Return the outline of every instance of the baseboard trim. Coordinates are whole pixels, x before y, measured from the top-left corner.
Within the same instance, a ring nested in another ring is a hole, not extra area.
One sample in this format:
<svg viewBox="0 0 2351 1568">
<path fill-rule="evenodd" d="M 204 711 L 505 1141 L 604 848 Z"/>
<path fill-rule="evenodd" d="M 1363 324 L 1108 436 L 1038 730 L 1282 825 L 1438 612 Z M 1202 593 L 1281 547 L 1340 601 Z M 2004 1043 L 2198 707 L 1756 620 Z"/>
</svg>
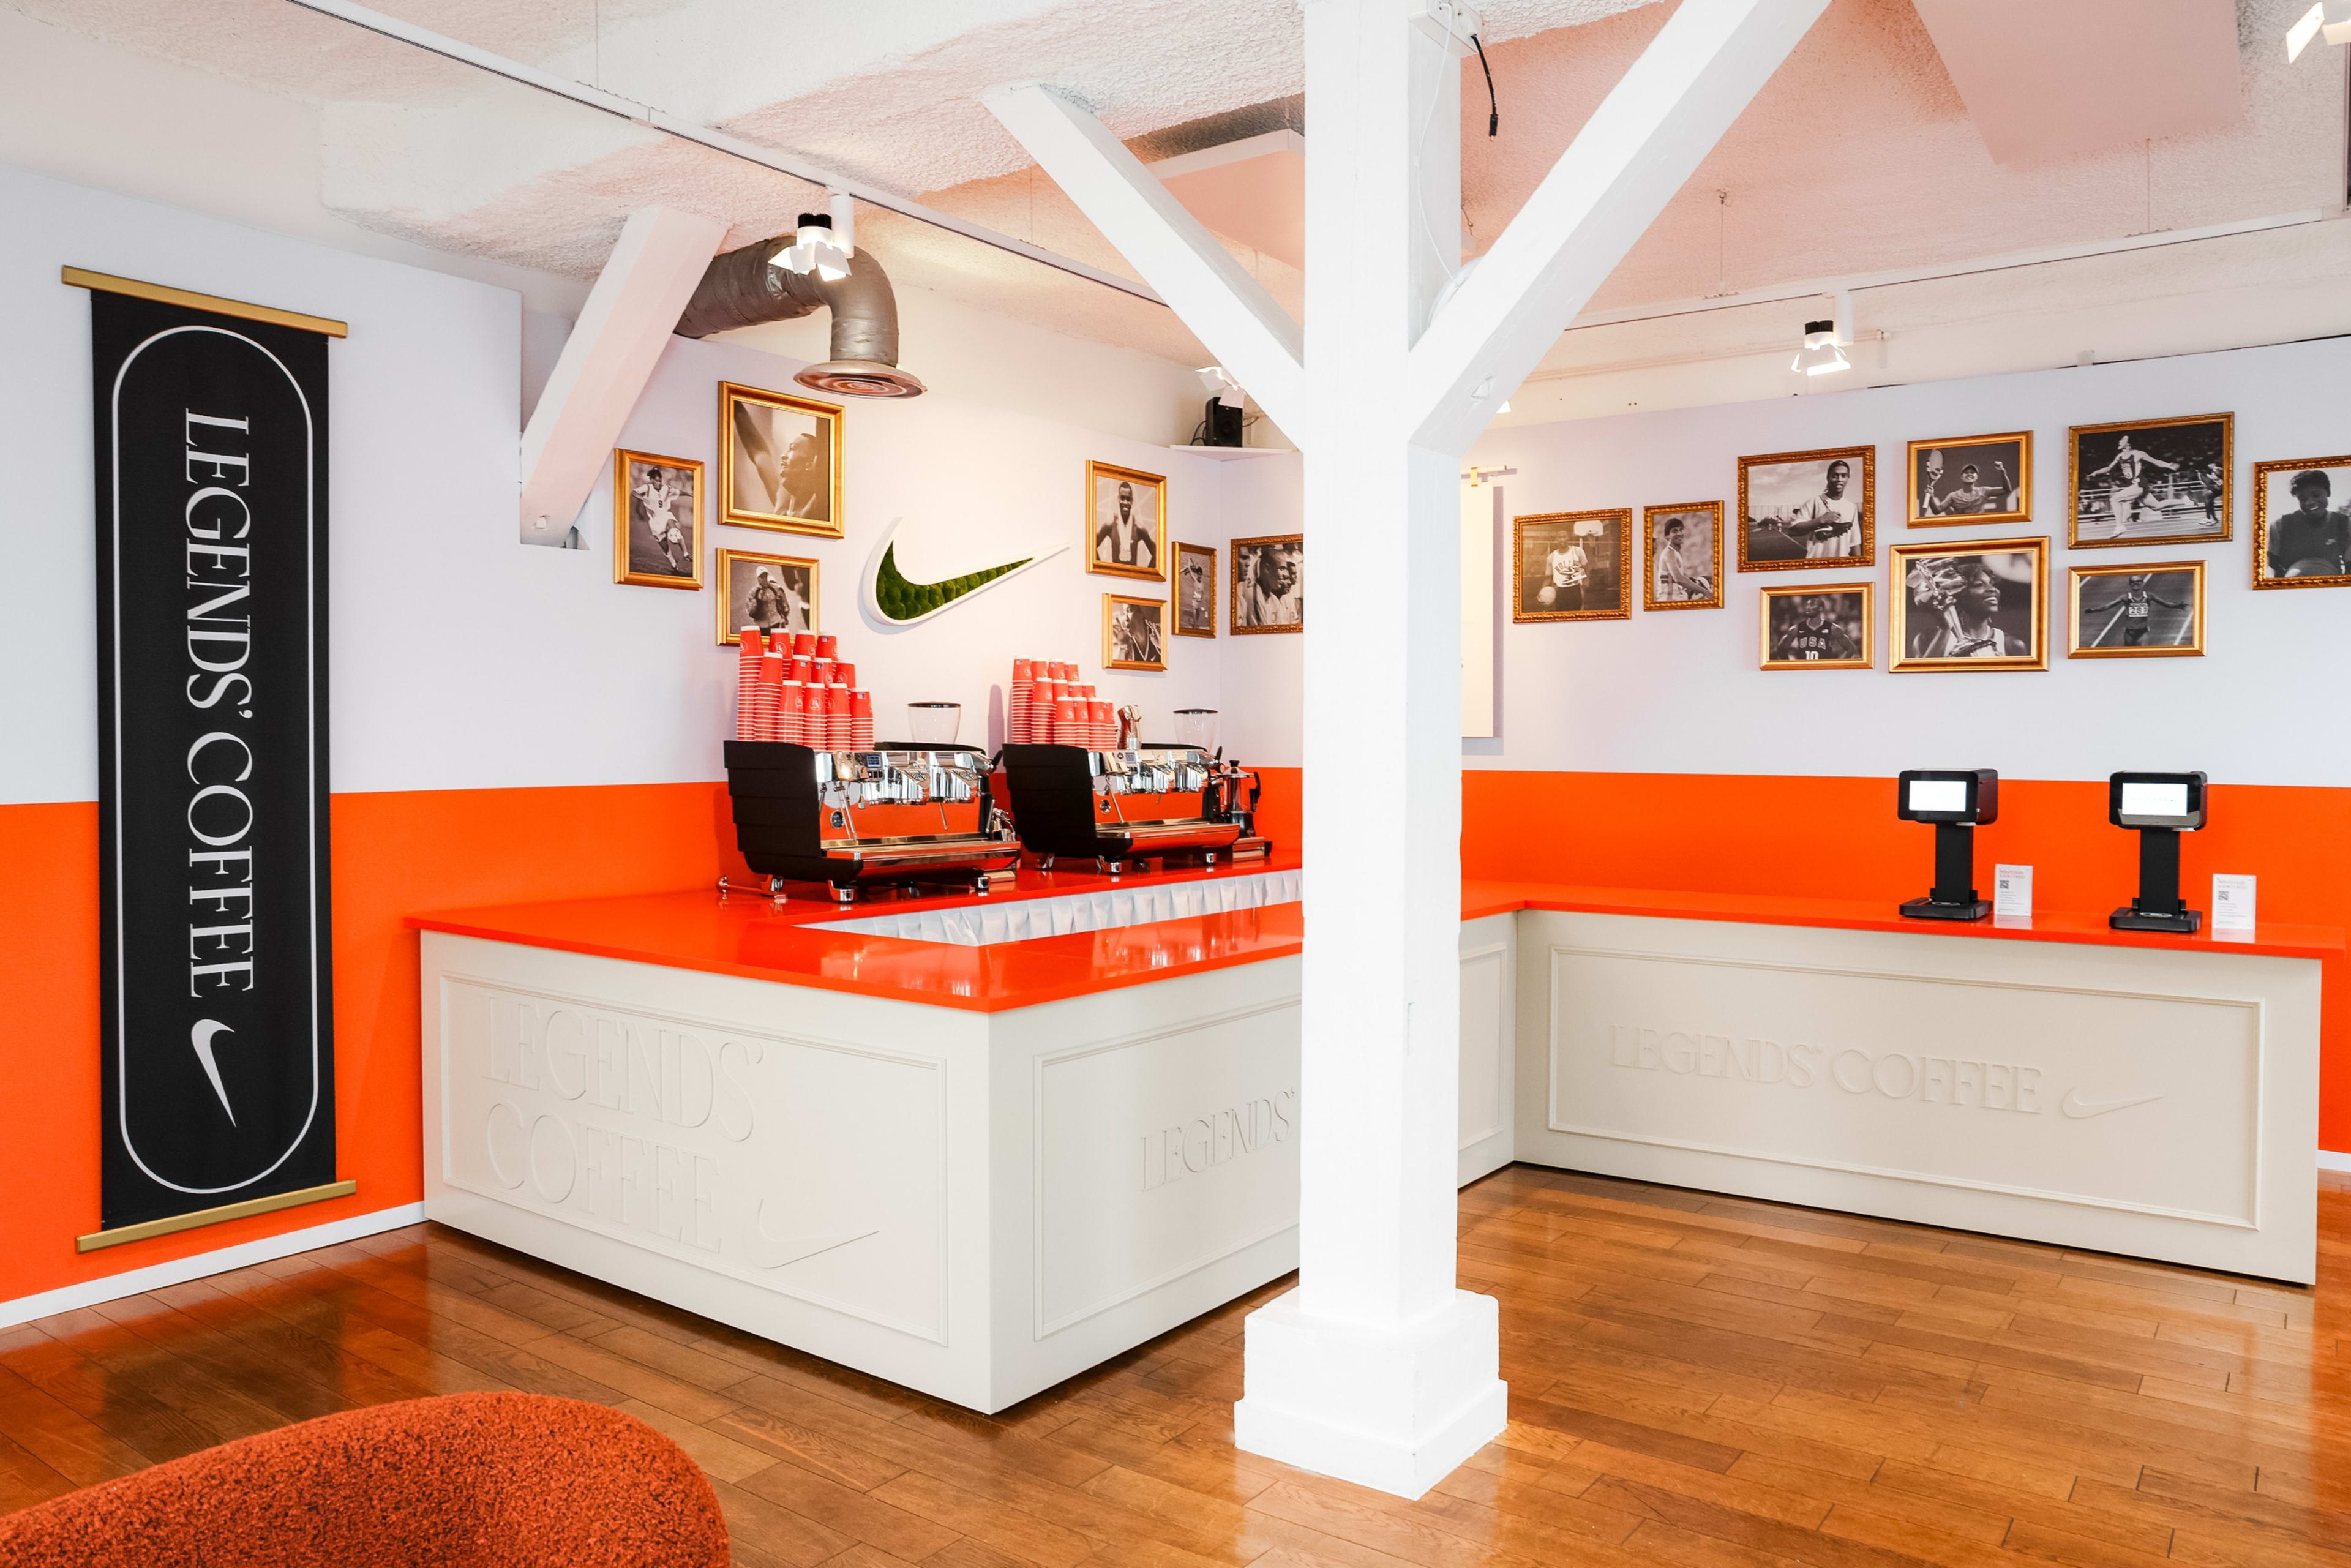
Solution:
<svg viewBox="0 0 2351 1568">
<path fill-rule="evenodd" d="M 2318 1169 L 2337 1172 L 2351 1173 L 2351 1153 L 2341 1153 L 2321 1149 L 2317 1153 L 2316 1159 Z"/>
<path fill-rule="evenodd" d="M 422 1201 L 353 1216 L 324 1224 L 106 1276 L 0 1303 L 0 1329 L 46 1317 L 422 1222 L 425 1217 Z"/>
</svg>

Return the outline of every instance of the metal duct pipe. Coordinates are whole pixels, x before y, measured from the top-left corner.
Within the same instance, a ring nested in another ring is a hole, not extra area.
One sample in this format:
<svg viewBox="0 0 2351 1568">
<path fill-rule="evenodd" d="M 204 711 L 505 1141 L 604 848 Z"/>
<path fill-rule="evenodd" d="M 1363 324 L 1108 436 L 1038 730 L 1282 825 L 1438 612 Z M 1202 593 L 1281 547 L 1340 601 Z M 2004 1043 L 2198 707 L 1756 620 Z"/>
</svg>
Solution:
<svg viewBox="0 0 2351 1568">
<path fill-rule="evenodd" d="M 769 258 L 792 240 L 789 234 L 725 253 L 713 259 L 674 329 L 681 336 L 701 338 L 729 329 L 799 318 L 821 307 L 831 309 L 830 361 L 806 368 L 793 378 L 800 384 L 836 394 L 866 397 L 919 396 L 925 389 L 920 380 L 897 368 L 899 335 L 894 294 L 884 269 L 867 249 L 854 251 L 847 277 L 832 282 L 770 265 Z"/>
</svg>

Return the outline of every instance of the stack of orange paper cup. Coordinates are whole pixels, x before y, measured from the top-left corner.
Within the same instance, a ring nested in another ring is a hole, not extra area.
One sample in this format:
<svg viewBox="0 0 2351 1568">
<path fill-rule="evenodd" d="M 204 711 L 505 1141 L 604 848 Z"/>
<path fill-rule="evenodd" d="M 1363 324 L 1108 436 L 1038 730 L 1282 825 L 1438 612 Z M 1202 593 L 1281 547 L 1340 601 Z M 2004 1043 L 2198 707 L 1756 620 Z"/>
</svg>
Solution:
<svg viewBox="0 0 2351 1568">
<path fill-rule="evenodd" d="M 825 660 L 838 660 L 838 638 L 832 634 L 812 634 L 811 653 L 815 657 Z"/>
<path fill-rule="evenodd" d="M 758 738 L 758 686 L 765 643 L 757 626 L 746 626 L 740 631 L 738 650 L 737 705 L 736 736 L 737 740 L 754 740 Z"/>
<path fill-rule="evenodd" d="M 850 750 L 853 745 L 853 723 L 849 689 L 845 685 L 834 685 L 827 688 L 826 734 L 828 746 L 834 750 Z"/>
<path fill-rule="evenodd" d="M 754 722 L 755 737 L 765 742 L 784 738 L 780 727 L 780 713 L 783 697 L 783 677 L 786 663 L 779 653 L 770 651 L 760 656 Z"/>
<path fill-rule="evenodd" d="M 874 736 L 872 695 L 869 691 L 852 689 L 850 693 L 851 702 L 852 747 L 860 751 L 871 751 L 874 746 Z"/>
<path fill-rule="evenodd" d="M 1008 741 L 1018 744 L 1028 744 L 1029 706 L 1034 695 L 1032 661 L 1017 657 L 1012 664 L 1012 675 L 1008 690 L 1006 722 Z"/>
</svg>

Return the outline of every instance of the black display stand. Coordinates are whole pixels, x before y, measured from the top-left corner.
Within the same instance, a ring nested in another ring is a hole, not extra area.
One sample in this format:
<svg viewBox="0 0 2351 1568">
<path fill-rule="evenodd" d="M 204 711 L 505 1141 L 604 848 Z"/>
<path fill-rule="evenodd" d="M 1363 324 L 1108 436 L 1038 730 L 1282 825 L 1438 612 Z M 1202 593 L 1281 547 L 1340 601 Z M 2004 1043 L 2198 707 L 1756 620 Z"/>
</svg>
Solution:
<svg viewBox="0 0 2351 1568">
<path fill-rule="evenodd" d="M 2189 934 L 2200 930 L 2201 912 L 2186 906 L 2179 895 L 2179 831 L 2174 828 L 2145 827 L 2137 830 L 2140 835 L 2140 890 L 2129 905 L 2114 910 L 2109 922 L 2111 928 Z"/>
<path fill-rule="evenodd" d="M 1939 821 L 1936 826 L 1935 884 L 1928 896 L 1902 903 L 1899 913 L 1905 917 L 1954 921 L 1976 921 L 1991 914 L 1991 904 L 1978 897 L 1972 883 L 1973 860 L 1972 824 Z"/>
</svg>

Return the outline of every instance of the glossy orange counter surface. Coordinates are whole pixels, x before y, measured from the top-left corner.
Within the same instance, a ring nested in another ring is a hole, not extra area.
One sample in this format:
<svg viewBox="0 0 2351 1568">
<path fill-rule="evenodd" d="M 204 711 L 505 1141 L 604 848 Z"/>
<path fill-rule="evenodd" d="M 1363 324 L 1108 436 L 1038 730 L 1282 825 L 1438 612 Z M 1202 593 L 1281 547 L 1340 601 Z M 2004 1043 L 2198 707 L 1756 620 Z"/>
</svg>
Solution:
<svg viewBox="0 0 2351 1568">
<path fill-rule="evenodd" d="M 2042 912 L 2028 924 L 1943 922 L 1902 918 L 1891 904 L 1795 897 L 1486 881 L 1464 883 L 1462 919 L 1529 909 L 1895 932 L 1963 940 L 2018 940 L 2163 948 L 2318 959 L 2340 959 L 2346 953 L 2346 935 L 2340 927 L 2262 923 L 2247 941 L 2215 937 L 2209 929 L 2191 936 L 2113 930 L 2105 913 Z"/>
<path fill-rule="evenodd" d="M 1110 877 L 1093 872 L 1019 870 L 1016 885 L 984 899 L 972 895 L 882 900 L 844 910 L 814 898 L 796 898 L 780 906 L 756 894 L 721 897 L 712 889 L 437 912 L 409 916 L 411 928 L 984 1012 L 1000 1011 L 1221 967 L 1297 955 L 1303 945 L 1301 907 L 1292 903 L 977 947 L 826 929 L 828 924 L 878 915 L 1295 870 L 1299 859 L 1293 851 L 1239 867 Z"/>
</svg>

